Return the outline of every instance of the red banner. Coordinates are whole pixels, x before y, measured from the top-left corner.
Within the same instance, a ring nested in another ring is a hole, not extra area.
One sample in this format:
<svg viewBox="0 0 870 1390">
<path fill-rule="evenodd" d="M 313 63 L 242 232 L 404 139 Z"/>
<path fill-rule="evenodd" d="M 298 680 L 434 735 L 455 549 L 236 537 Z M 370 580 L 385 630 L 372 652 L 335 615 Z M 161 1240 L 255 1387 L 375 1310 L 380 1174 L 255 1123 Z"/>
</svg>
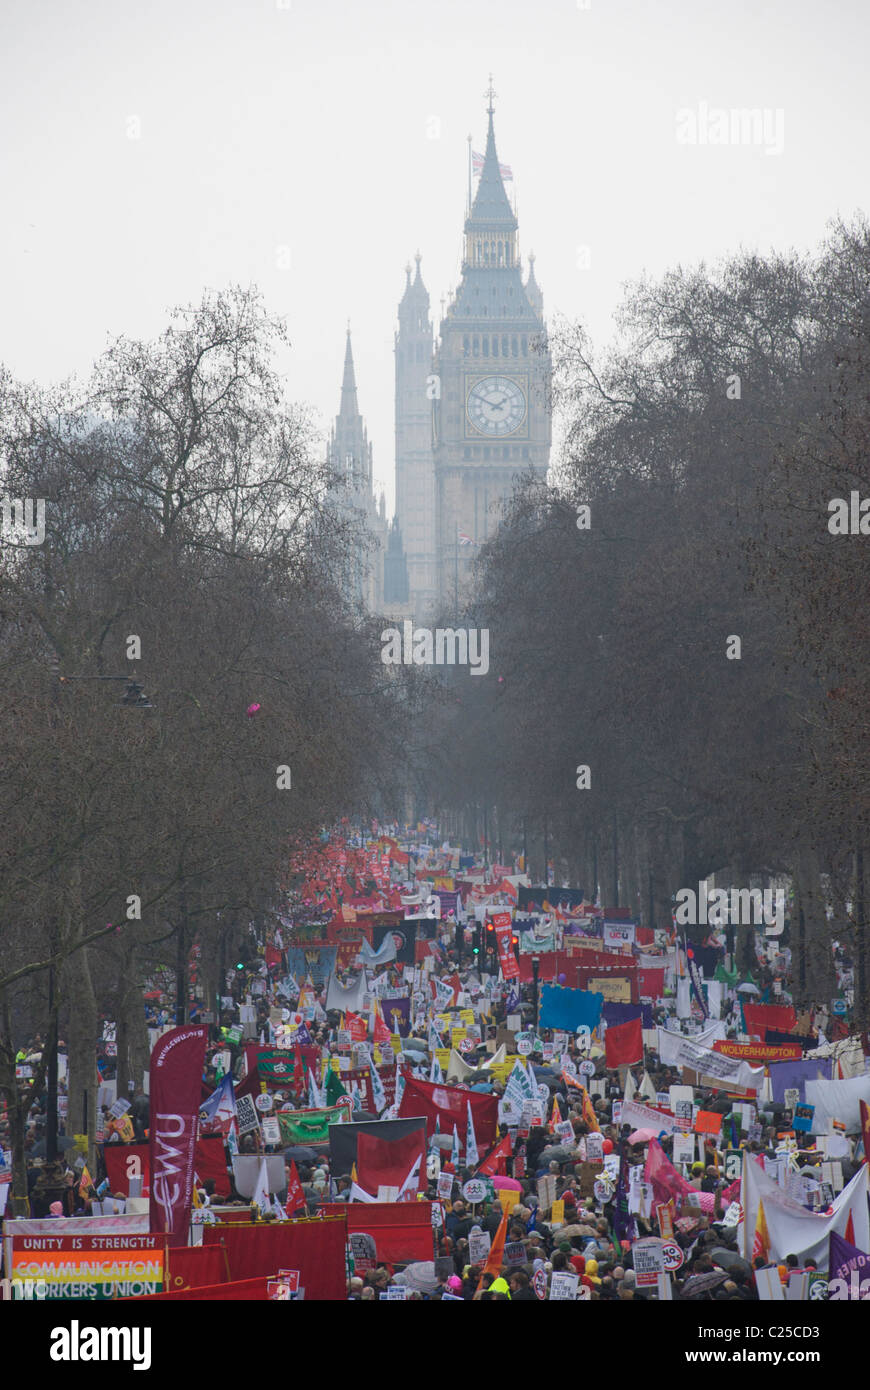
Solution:
<svg viewBox="0 0 870 1390">
<path fill-rule="evenodd" d="M 168 1245 L 186 1245 L 191 1207 L 195 1152 L 202 1077 L 208 1033 L 205 1026 L 187 1026 L 170 1030 L 160 1038 L 150 1054 L 150 1155 L 151 1187 L 149 1216 L 151 1233 L 165 1234 Z"/>
<path fill-rule="evenodd" d="M 405 1085 L 399 1110 L 399 1118 L 425 1117 L 430 1135 L 435 1132 L 435 1120 L 439 1121 L 440 1134 L 451 1135 L 455 1124 L 461 1146 L 465 1145 L 468 1110 L 470 1106 L 478 1149 L 486 1149 L 496 1142 L 498 1125 L 498 1098 L 474 1092 L 460 1087 L 422 1081 L 405 1074 Z"/>
<path fill-rule="evenodd" d="M 519 964 L 514 954 L 512 945 L 513 931 L 510 913 L 506 911 L 493 914 L 491 920 L 495 930 L 496 940 L 500 966 L 505 981 L 519 978 Z"/>
<path fill-rule="evenodd" d="M 792 1032 L 796 1024 L 796 1013 L 792 1006 L 753 1004 L 744 1002 L 743 1011 L 747 1032 L 763 1040 L 765 1036 L 765 1029 L 769 1028 L 786 1033 Z"/>
<path fill-rule="evenodd" d="M 371 1235 L 375 1243 L 378 1260 L 382 1262 L 402 1263 L 433 1260 L 432 1204 L 428 1200 L 402 1203 L 370 1203 L 322 1204 L 321 1210 L 325 1216 L 340 1214 L 346 1216 L 348 1235 L 361 1232 Z"/>
<path fill-rule="evenodd" d="M 356 1209 L 357 1203 L 339 1206 L 335 1215 L 304 1220 L 257 1224 L 207 1225 L 203 1227 L 203 1245 L 225 1245 L 229 1273 L 233 1281 L 254 1279 L 263 1276 L 274 1276 L 282 1268 L 299 1270 L 300 1286 L 305 1289 L 305 1301 L 344 1301 L 346 1297 L 346 1270 L 345 1251 L 347 1236 L 346 1215 Z M 427 1203 L 425 1209 L 431 1223 L 429 1208 Z M 370 1211 L 374 1207 L 360 1204 Z"/>
<path fill-rule="evenodd" d="M 150 1162 L 148 1145 L 126 1145 L 109 1143 L 104 1146 L 103 1153 L 107 1176 L 112 1194 L 122 1193 L 125 1197 L 129 1195 L 130 1178 L 142 1177 L 142 1196 L 150 1196 Z M 211 1178 L 215 1184 L 215 1195 L 228 1198 L 231 1191 L 222 1137 L 216 1135 L 197 1138 L 194 1153 L 194 1171 L 202 1185 Z"/>
<path fill-rule="evenodd" d="M 760 1043 L 744 1044 L 720 1041 L 713 1043 L 713 1050 L 730 1057 L 751 1062 L 776 1062 L 801 1059 L 803 1054 L 801 1045 L 771 1045 Z"/>
</svg>

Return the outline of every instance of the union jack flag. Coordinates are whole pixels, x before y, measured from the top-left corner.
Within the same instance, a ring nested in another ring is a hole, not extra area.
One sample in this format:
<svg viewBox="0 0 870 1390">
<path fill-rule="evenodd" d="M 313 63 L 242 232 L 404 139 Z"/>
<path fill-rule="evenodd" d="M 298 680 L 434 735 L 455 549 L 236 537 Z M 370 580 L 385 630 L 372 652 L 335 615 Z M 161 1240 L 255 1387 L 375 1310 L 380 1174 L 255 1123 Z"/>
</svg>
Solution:
<svg viewBox="0 0 870 1390">
<path fill-rule="evenodd" d="M 457 535 L 458 537 L 458 542 L 460 546 L 472 545 L 476 543 L 472 538 L 462 531 L 458 531 Z"/>
<path fill-rule="evenodd" d="M 480 176 L 483 171 L 485 160 L 485 156 L 477 152 L 472 151 L 472 170 L 475 177 Z M 505 164 L 499 163 L 499 171 L 503 180 L 513 180 L 513 176 L 511 167 Z"/>
</svg>

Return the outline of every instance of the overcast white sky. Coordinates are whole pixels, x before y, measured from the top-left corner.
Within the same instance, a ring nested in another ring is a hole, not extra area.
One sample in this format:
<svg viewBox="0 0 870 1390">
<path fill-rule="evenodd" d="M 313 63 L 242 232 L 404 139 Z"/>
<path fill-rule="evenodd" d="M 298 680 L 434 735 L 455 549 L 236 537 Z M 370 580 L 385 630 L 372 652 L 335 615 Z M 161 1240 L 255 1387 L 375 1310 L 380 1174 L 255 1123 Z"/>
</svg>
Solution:
<svg viewBox="0 0 870 1390">
<path fill-rule="evenodd" d="M 498 155 L 514 169 L 523 255 L 532 248 L 547 310 L 584 319 L 598 345 L 606 343 L 623 281 L 745 247 L 809 249 L 823 236 L 827 219 L 868 207 L 870 5 L 864 0 L 592 0 L 588 10 L 565 0 L 158 0 L 4 0 L 0 22 L 0 277 L 0 358 L 17 375 L 46 382 L 86 370 L 112 335 L 156 336 L 171 305 L 199 300 L 203 287 L 255 282 L 288 323 L 294 348 L 285 363 L 290 394 L 315 406 L 325 430 L 338 405 L 346 319 L 351 319 L 361 404 L 373 440 L 376 478 L 393 498 L 393 335 L 405 264 L 419 247 L 437 321 L 440 296 L 457 282 L 467 177 L 467 133 L 483 150 L 487 76 L 494 74 Z M 691 147 L 677 143 L 675 112 L 702 102 L 714 107 L 761 107 L 784 111 L 785 151 L 773 157 L 756 147 Z M 291 269 L 278 269 L 280 247 L 290 247 Z M 141 139 L 127 138 L 131 117 L 141 121 Z M 581 246 L 590 247 L 590 268 L 577 268 Z"/>
</svg>

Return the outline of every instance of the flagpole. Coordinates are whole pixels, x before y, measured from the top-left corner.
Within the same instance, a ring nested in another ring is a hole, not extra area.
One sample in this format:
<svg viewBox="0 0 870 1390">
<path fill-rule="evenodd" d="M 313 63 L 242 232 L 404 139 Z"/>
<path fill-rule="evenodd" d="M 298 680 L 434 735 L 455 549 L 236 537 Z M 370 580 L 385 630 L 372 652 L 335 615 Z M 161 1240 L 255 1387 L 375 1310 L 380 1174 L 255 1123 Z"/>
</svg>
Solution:
<svg viewBox="0 0 870 1390">
<path fill-rule="evenodd" d="M 467 216 L 470 216 L 472 203 L 472 136 L 470 133 L 467 138 L 468 148 L 468 187 Z"/>
</svg>

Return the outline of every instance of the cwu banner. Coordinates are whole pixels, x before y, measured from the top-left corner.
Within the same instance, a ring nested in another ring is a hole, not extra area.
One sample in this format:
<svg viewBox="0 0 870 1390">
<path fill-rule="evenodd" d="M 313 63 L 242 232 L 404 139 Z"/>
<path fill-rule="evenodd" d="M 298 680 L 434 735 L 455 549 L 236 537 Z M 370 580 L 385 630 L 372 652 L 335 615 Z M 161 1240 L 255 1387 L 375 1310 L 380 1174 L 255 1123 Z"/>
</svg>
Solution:
<svg viewBox="0 0 870 1390">
<path fill-rule="evenodd" d="M 186 1026 L 171 1030 L 160 1038 L 150 1054 L 150 1097 L 151 1119 L 149 1136 L 151 1185 L 149 1216 L 151 1233 L 164 1235 L 169 1246 L 187 1246 L 194 1173 L 194 1159 L 208 1028 L 203 1026 Z"/>
</svg>

